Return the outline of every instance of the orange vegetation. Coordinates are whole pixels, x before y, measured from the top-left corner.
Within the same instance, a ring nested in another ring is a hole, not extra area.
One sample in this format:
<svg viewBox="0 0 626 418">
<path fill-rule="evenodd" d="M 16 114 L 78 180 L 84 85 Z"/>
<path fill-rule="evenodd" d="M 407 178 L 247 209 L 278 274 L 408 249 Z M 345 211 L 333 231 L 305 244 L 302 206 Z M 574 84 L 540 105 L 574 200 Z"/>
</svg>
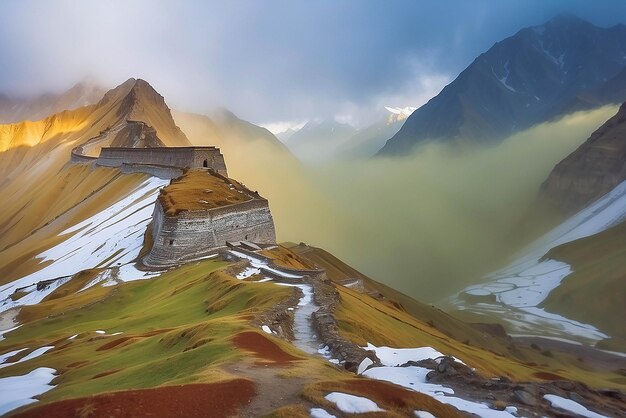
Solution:
<svg viewBox="0 0 626 418">
<path fill-rule="evenodd" d="M 249 403 L 255 394 L 254 382 L 244 379 L 236 379 L 231 381 L 208 384 L 197 384 L 178 386 L 169 386 L 145 389 L 116 392 L 75 399 L 70 399 L 36 406 L 14 416 L 19 417 L 46 417 L 50 418 L 63 417 L 113 417 L 117 418 L 136 417 L 183 417 L 187 418 L 202 417 L 222 417 L 235 415 L 240 407 Z"/>
<path fill-rule="evenodd" d="M 260 252 L 261 254 L 272 258 L 274 263 L 279 266 L 282 267 L 297 269 L 314 269 L 315 265 L 307 260 L 298 256 L 297 254 L 284 246 L 280 245 L 276 247 L 268 250 L 264 250 Z"/>
<path fill-rule="evenodd" d="M 252 192 L 236 181 L 212 174 L 209 170 L 196 169 L 187 171 L 183 176 L 172 181 L 170 185 L 162 189 L 159 197 L 159 201 L 163 207 L 164 211 L 169 217 L 184 211 L 200 211 L 247 201 L 252 199 Z"/>
<path fill-rule="evenodd" d="M 258 332 L 246 331 L 238 334 L 232 339 L 237 348 L 252 352 L 258 357 L 276 364 L 287 364 L 295 360 L 301 360 L 301 359 L 285 352 L 276 344 Z"/>
</svg>

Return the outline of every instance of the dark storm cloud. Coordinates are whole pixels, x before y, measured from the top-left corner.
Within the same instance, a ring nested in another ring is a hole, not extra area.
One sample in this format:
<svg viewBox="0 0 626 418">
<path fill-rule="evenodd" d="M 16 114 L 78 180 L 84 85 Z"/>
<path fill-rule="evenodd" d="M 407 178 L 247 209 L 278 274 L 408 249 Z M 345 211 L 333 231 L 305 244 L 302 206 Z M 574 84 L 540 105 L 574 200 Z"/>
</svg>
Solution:
<svg viewBox="0 0 626 418">
<path fill-rule="evenodd" d="M 125 1 L 88 2 L 84 1 L 11 1 L 0 4 L 0 92 L 31 93 L 65 88 L 89 74 L 110 86 L 132 76 L 146 78 L 176 107 L 203 112 L 214 106 L 226 106 L 256 123 L 350 114 L 361 121 L 384 103 L 395 106 L 420 104 L 455 76 L 479 54 L 496 42 L 525 26 L 540 24 L 558 13 L 571 12 L 605 27 L 626 20 L 626 2 L 618 1 L 495 0 L 403 1 L 233 1 L 225 2 Z"/>
</svg>

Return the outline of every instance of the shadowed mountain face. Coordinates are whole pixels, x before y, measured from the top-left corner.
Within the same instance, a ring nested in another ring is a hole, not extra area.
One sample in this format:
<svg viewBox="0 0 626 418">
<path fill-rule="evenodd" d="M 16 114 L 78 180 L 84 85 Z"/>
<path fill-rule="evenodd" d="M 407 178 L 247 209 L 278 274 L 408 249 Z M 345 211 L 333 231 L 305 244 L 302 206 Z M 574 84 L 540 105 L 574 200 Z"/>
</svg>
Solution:
<svg viewBox="0 0 626 418">
<path fill-rule="evenodd" d="M 626 82 L 624 77 L 614 79 L 626 65 L 626 26 L 620 24 L 610 28 L 600 28 L 574 17 L 563 15 L 555 18 L 541 26 L 523 29 L 513 36 L 497 43 L 486 52 L 481 55 L 438 95 L 411 115 L 397 134 L 392 137 L 380 151 L 378 155 L 401 155 L 407 153 L 417 144 L 430 140 L 439 140 L 473 143 L 493 143 L 513 133 L 563 114 L 578 94 L 598 88 L 612 79 L 614 83 Z"/>
<path fill-rule="evenodd" d="M 619 184 L 626 179 L 626 104 L 624 102 L 616 115 L 609 120 L 591 135 L 589 139 L 575 151 L 557 165 L 543 184 L 540 191 L 540 199 L 563 214 L 568 214 L 581 209 L 588 204 L 609 192 Z"/>
</svg>

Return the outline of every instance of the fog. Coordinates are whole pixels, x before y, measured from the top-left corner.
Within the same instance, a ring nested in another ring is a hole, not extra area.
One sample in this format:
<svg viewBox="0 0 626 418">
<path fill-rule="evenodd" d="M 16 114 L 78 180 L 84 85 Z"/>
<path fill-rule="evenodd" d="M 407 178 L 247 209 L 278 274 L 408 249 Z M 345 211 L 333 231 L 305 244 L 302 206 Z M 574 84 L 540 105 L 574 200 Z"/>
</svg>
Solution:
<svg viewBox="0 0 626 418">
<path fill-rule="evenodd" d="M 316 167 L 304 167 L 295 160 L 263 142 L 242 143 L 231 140 L 220 143 L 228 165 L 230 176 L 240 180 L 269 199 L 280 241 L 304 242 L 324 248 L 367 275 L 423 301 L 434 302 L 469 284 L 503 263 L 515 246 L 511 234 L 534 201 L 538 188 L 555 164 L 571 152 L 616 111 L 616 107 L 605 107 L 596 111 L 575 114 L 553 123 L 547 123 L 515 135 L 494 147 L 464 151 L 440 145 L 427 146 L 404 158 L 344 161 Z M 208 141 L 186 121 L 176 120 L 194 143 Z"/>
</svg>

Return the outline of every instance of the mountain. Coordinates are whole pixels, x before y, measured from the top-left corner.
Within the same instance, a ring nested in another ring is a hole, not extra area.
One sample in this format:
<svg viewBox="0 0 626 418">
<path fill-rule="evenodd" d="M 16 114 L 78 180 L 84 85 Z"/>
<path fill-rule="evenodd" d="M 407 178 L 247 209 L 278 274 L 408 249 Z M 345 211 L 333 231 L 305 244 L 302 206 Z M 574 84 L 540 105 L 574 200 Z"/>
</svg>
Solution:
<svg viewBox="0 0 626 418">
<path fill-rule="evenodd" d="M 338 156 L 350 159 L 368 158 L 372 156 L 385 144 L 386 140 L 398 132 L 407 118 L 417 109 L 413 107 L 398 108 L 396 107 L 384 107 L 389 112 L 388 116 L 373 124 L 359 130 L 347 140 L 342 143 L 336 152 Z"/>
<path fill-rule="evenodd" d="M 622 352 L 626 351 L 626 333 L 623 326 L 614 320 L 626 315 L 624 304 L 619 301 L 626 290 L 625 271 L 626 229 L 626 104 L 623 104 L 616 114 L 595 131 L 585 143 L 556 165 L 542 186 L 533 208 L 535 217 L 549 209 L 548 213 L 556 212 L 557 224 L 518 253 L 505 267 L 485 277 L 481 283 L 466 288 L 452 300 L 451 305 L 462 318 L 469 320 L 489 315 L 496 316 L 509 332 L 534 337 L 548 337 Z"/>
<path fill-rule="evenodd" d="M 132 79 L 108 92 L 99 103 L 50 116 L 40 121 L 1 126 L 0 169 L 8 172 L 0 186 L 0 345 L 0 413 L 18 417 L 59 416 L 149 416 L 164 417 L 280 416 L 309 417 L 371 412 L 391 416 L 435 416 L 455 418 L 465 416 L 566 416 L 572 407 L 618 417 L 626 400 L 622 370 L 626 360 L 610 353 L 563 345 L 548 349 L 513 338 L 487 316 L 469 323 L 411 298 L 363 274 L 321 248 L 287 242 L 262 245 L 239 240 L 249 222 L 258 222 L 253 210 L 262 202 L 245 200 L 241 211 L 229 218 L 223 216 L 243 197 L 261 197 L 234 180 L 199 169 L 172 180 L 70 161 L 71 149 L 110 143 L 132 146 L 139 144 L 132 126 L 145 126 L 159 145 L 179 145 L 188 138 L 178 129 L 163 98 L 145 81 Z M 190 138 L 205 135 L 244 146 L 225 158 L 232 161 L 260 158 L 262 148 L 276 161 L 282 147 L 264 131 L 228 115 L 228 123 L 196 115 L 176 114 L 176 121 L 185 120 Z M 169 269 L 151 268 L 141 261 L 157 245 L 166 248 L 181 244 L 155 235 L 150 223 L 162 225 L 164 214 L 154 205 L 159 195 L 180 209 L 180 224 L 167 224 L 191 250 Z M 232 232 L 233 240 L 210 255 L 194 253 L 194 238 L 200 244 L 218 228 Z M 196 209 L 221 200 L 213 215 L 198 221 Z M 254 176 L 262 176 L 270 158 L 255 168 Z M 291 181 L 293 173 L 285 169 L 281 182 Z"/>
<path fill-rule="evenodd" d="M 228 110 L 220 109 L 209 116 L 191 113 L 173 112 L 174 119 L 185 133 L 193 145 L 207 145 L 216 146 L 223 150 L 226 155 L 235 155 L 242 152 L 255 152 L 250 148 L 261 147 L 268 153 L 279 153 L 288 159 L 291 154 L 286 146 L 268 130 L 241 119 Z"/>
<path fill-rule="evenodd" d="M 0 124 L 12 123 L 24 120 L 38 120 L 50 115 L 61 112 L 65 110 L 72 110 L 81 107 L 97 103 L 102 97 L 107 90 L 91 81 L 83 81 L 75 85 L 67 91 L 62 94 L 47 94 L 42 96 L 31 98 L 21 98 L 11 97 L 7 95 L 0 95 Z"/>
<path fill-rule="evenodd" d="M 292 135 L 298 131 L 300 129 L 290 128 L 285 131 L 276 134 L 276 136 L 280 141 L 284 143 L 290 139 Z"/>
<path fill-rule="evenodd" d="M 570 214 L 581 209 L 585 206 L 609 192 L 626 179 L 626 103 L 623 103 L 616 114 L 592 134 L 588 140 L 563 160 L 557 164 L 541 187 L 539 197 L 540 201 L 555 209 L 560 213 Z"/>
<path fill-rule="evenodd" d="M 311 162 L 320 162 L 325 161 L 331 158 L 336 154 L 336 150 L 356 132 L 355 128 L 348 124 L 326 119 L 319 121 L 309 121 L 299 130 L 291 135 L 286 144 L 292 153 L 302 161 Z"/>
<path fill-rule="evenodd" d="M 168 145 L 190 145 L 189 141 L 175 124 L 163 99 L 149 84 L 142 80 L 130 79 L 121 85 L 107 92 L 97 104 L 55 114 L 38 121 L 26 121 L 0 126 L 0 199 L 4 199 L 3 212 L 4 218 L 0 225 L 0 269 L 3 273 L 2 283 L 24 270 L 39 264 L 32 258 L 38 253 L 32 249 L 33 241 L 39 249 L 67 228 L 62 218 L 72 211 L 75 219 L 84 219 L 113 200 L 138 187 L 148 178 L 144 175 L 121 176 L 119 172 L 103 168 L 92 171 L 88 166 L 68 165 L 73 148 L 81 146 L 85 152 L 98 155 L 100 147 L 110 144 L 125 146 L 137 145 L 137 131 L 131 128 L 139 124 L 149 127 L 154 141 Z M 18 264 L 19 268 L 15 269 L 16 260 L 21 260 Z"/>
<path fill-rule="evenodd" d="M 571 15 L 561 15 L 540 26 L 526 28 L 496 44 L 478 57 L 452 82 L 426 104 L 414 112 L 407 120 L 399 132 L 389 139 L 378 155 L 405 155 L 417 144 L 432 140 L 466 143 L 492 144 L 516 132 L 563 114 L 577 95 L 600 86 L 618 75 L 626 66 L 626 26 L 618 25 L 608 28 L 601 28 Z M 617 78 L 615 83 L 621 83 L 624 78 Z M 626 97 L 619 97 L 619 102 L 625 101 Z"/>
</svg>

